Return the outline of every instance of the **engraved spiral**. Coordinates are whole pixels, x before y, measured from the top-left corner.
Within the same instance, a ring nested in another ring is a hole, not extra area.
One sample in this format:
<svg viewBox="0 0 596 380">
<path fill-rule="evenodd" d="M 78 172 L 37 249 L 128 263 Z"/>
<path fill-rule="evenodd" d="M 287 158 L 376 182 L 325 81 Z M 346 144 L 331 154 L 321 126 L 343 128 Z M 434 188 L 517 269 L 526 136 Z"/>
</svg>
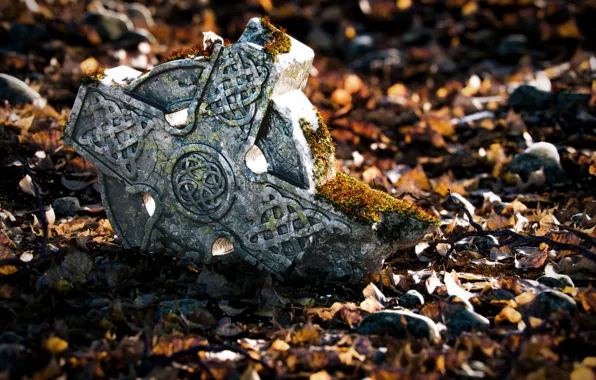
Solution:
<svg viewBox="0 0 596 380">
<path fill-rule="evenodd" d="M 206 152 L 191 152 L 179 158 L 174 167 L 172 180 L 175 194 L 179 202 L 189 211 L 200 215 L 211 214 L 216 212 L 224 206 L 228 189 L 228 183 L 225 171 L 222 167 L 217 158 Z"/>
</svg>

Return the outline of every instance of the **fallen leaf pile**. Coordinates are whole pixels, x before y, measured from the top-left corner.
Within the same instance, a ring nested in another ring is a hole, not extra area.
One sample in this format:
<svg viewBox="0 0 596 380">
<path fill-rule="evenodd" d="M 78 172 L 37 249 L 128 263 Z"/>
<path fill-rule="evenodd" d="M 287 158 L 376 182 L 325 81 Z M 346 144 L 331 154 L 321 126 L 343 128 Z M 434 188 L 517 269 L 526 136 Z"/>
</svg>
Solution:
<svg viewBox="0 0 596 380">
<path fill-rule="evenodd" d="M 0 378 L 65 378 L 307 378 L 320 380 L 335 378 L 555 378 L 592 379 L 596 377 L 596 53 L 596 5 L 588 1 L 363 0 L 356 2 L 251 0 L 241 5 L 215 1 L 82 2 L 37 0 L 0 4 L 0 340 Z M 328 121 L 338 156 L 338 169 L 392 195 L 423 206 L 441 218 L 442 226 L 414 248 L 391 255 L 380 272 L 361 283 L 286 284 L 256 271 L 250 264 L 200 265 L 179 254 L 148 254 L 124 249 L 106 217 L 98 190 L 96 169 L 61 142 L 61 136 L 84 73 L 125 64 L 142 71 L 151 69 L 172 51 L 202 43 L 202 32 L 211 30 L 234 42 L 251 17 L 267 15 L 317 52 L 305 93 Z"/>
</svg>

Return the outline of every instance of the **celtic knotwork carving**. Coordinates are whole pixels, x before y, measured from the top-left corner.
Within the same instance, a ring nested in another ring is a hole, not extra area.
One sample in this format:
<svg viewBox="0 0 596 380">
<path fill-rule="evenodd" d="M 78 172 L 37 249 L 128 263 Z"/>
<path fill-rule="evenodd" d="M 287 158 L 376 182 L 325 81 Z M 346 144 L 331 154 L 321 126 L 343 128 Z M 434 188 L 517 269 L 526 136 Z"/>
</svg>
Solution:
<svg viewBox="0 0 596 380">
<path fill-rule="evenodd" d="M 190 210 L 199 210 L 202 212 L 208 212 L 215 211 L 222 206 L 223 196 L 227 187 L 227 180 L 223 169 L 219 163 L 212 157 L 204 152 L 194 152 L 186 155 L 180 158 L 174 167 L 173 182 L 175 193 L 181 203 Z"/>
<path fill-rule="evenodd" d="M 323 213 L 314 209 L 302 207 L 296 200 L 283 196 L 278 190 L 268 185 L 264 190 L 263 211 L 257 225 L 248 231 L 246 235 L 246 243 L 249 248 L 257 251 L 267 250 L 276 254 L 282 254 L 286 257 L 291 259 L 304 249 L 309 239 L 315 235 L 326 231 L 340 235 L 349 234 L 350 228 L 347 224 L 331 219 Z"/>
<path fill-rule="evenodd" d="M 219 67 L 214 70 L 213 77 L 208 95 L 203 101 L 199 109 L 201 114 L 214 116 L 229 126 L 242 126 L 250 122 L 256 112 L 256 102 L 261 95 L 262 87 L 268 75 L 268 70 L 265 66 L 255 62 L 248 53 L 241 56 L 235 49 L 227 48 L 222 50 L 218 63 Z"/>
<path fill-rule="evenodd" d="M 122 108 L 114 101 L 108 99 L 98 92 L 92 92 L 88 97 L 88 106 L 84 111 L 89 117 L 87 124 L 82 127 L 78 140 L 80 144 L 90 149 L 121 169 L 123 175 L 131 179 L 135 179 L 137 175 L 137 161 L 142 151 L 144 143 L 144 137 L 154 126 L 154 121 L 149 117 L 126 108 Z"/>
<path fill-rule="evenodd" d="M 233 172 L 229 163 L 218 151 L 204 144 L 190 144 L 183 147 L 177 155 L 171 159 L 167 172 L 171 174 L 170 185 L 176 200 L 175 204 L 177 208 L 190 218 L 202 221 L 221 218 L 228 210 L 232 204 L 234 198 L 235 180 Z"/>
</svg>

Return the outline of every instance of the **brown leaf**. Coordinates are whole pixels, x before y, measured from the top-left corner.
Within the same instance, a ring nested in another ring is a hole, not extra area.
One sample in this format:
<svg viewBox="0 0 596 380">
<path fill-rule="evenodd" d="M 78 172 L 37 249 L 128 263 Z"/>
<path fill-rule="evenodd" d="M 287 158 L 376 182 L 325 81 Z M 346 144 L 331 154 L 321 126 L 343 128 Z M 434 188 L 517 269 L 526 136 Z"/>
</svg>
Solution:
<svg viewBox="0 0 596 380">
<path fill-rule="evenodd" d="M 170 337 L 160 337 L 157 343 L 153 348 L 151 354 L 154 355 L 162 355 L 168 357 L 172 355 L 177 352 L 186 350 L 195 347 L 204 346 L 208 345 L 208 340 L 204 338 L 197 335 L 189 334 L 182 337 L 178 336 Z"/>
<path fill-rule="evenodd" d="M 301 328 L 301 329 L 294 333 L 291 339 L 291 343 L 295 345 L 319 345 L 320 335 L 317 329 L 311 324 L 307 324 Z"/>
<path fill-rule="evenodd" d="M 596 289 L 591 287 L 586 288 L 579 292 L 575 298 L 581 303 L 584 310 L 590 314 L 596 314 Z"/>
<path fill-rule="evenodd" d="M 516 324 L 522 320 L 522 315 L 517 310 L 510 306 L 505 306 L 501 311 L 495 318 L 495 323 L 499 324 L 500 323 L 505 323 L 507 322 Z"/>
<path fill-rule="evenodd" d="M 536 250 L 531 250 L 528 254 L 522 255 L 518 255 L 515 259 L 515 267 L 519 269 L 523 269 L 532 268 L 534 269 L 542 267 L 545 263 L 548 257 L 548 253 L 546 251 Z"/>
</svg>

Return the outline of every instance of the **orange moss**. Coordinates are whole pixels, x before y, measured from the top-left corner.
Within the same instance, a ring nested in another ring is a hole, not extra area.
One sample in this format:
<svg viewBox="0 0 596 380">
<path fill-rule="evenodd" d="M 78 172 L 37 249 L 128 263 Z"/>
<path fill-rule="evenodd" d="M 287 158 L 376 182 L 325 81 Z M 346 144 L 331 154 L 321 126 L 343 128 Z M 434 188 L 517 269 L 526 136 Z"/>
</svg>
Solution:
<svg viewBox="0 0 596 380">
<path fill-rule="evenodd" d="M 96 83 L 98 82 L 105 77 L 105 68 L 98 66 L 97 69 L 93 70 L 85 70 L 83 71 L 83 75 L 81 79 L 81 84 L 87 85 L 88 84 Z"/>
<path fill-rule="evenodd" d="M 181 59 L 192 58 L 200 56 L 204 56 L 208 60 L 213 52 L 214 45 L 211 45 L 211 49 L 204 49 L 203 44 L 196 44 L 198 45 L 176 49 L 172 51 L 162 59 L 161 63 L 164 63 L 172 61 Z M 227 46 L 224 42 L 224 46 Z"/>
<path fill-rule="evenodd" d="M 438 226 L 439 220 L 435 217 L 419 207 L 402 200 L 396 198 L 384 192 L 372 189 L 367 185 L 343 173 L 337 173 L 336 177 L 317 188 L 317 195 L 327 200 L 339 210 L 357 221 L 369 224 L 379 222 L 383 214 L 393 212 L 408 215 L 420 221 Z"/>
<path fill-rule="evenodd" d="M 283 27 L 277 27 L 272 24 L 268 16 L 266 16 L 260 19 L 262 27 L 269 31 L 270 31 L 271 35 L 268 40 L 264 47 L 264 51 L 266 52 L 275 58 L 280 54 L 287 53 L 291 50 L 291 40 Z"/>
</svg>

